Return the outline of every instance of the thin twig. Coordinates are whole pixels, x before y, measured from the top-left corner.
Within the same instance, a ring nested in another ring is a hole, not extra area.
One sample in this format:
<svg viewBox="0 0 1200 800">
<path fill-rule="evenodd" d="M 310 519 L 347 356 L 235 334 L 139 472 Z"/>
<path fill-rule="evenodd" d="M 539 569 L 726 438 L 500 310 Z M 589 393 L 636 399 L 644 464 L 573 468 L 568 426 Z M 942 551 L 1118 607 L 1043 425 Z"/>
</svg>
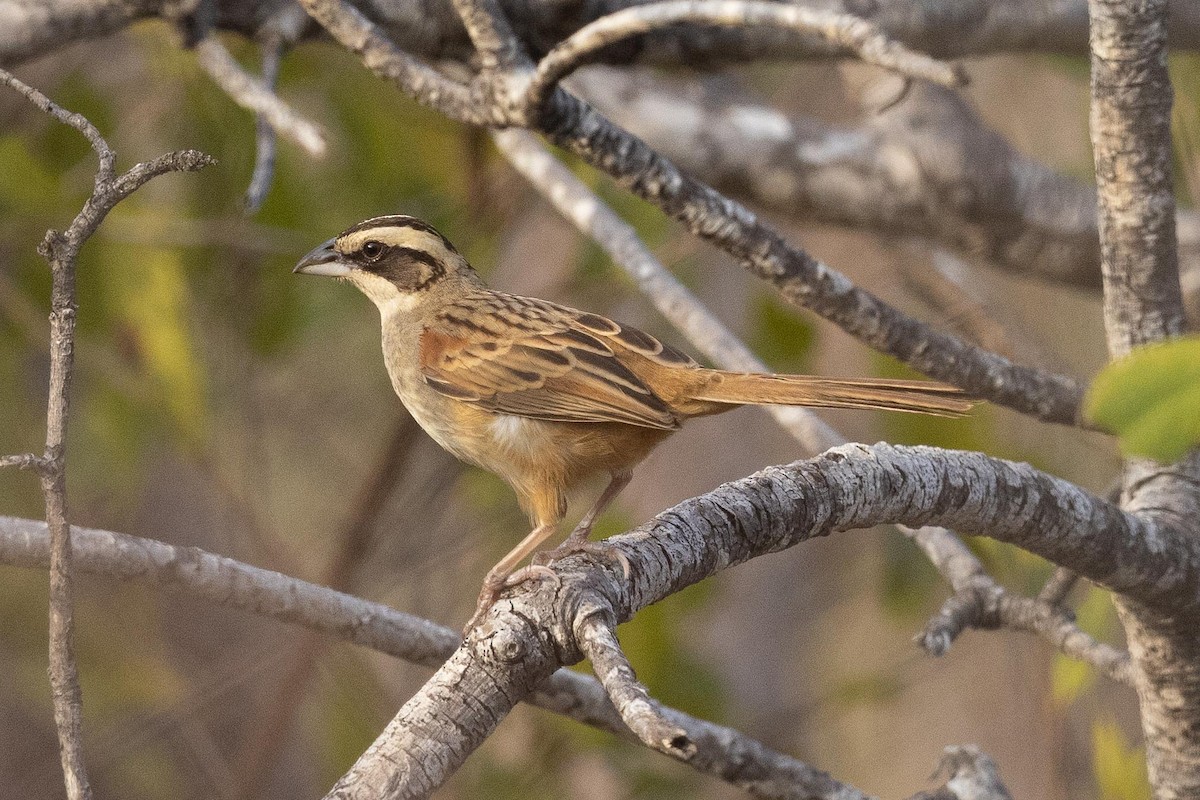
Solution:
<svg viewBox="0 0 1200 800">
<path fill-rule="evenodd" d="M 685 761 L 697 750 L 685 730 L 669 721 L 655 701 L 651 699 L 645 686 L 639 682 L 615 635 L 614 626 L 606 622 L 601 613 L 589 614 L 581 612 L 576 621 L 576 639 L 582 651 L 591 662 L 594 671 L 624 722 L 646 746 Z"/>
<path fill-rule="evenodd" d="M 551 90 L 569 74 L 594 60 L 605 48 L 629 38 L 681 23 L 730 28 L 774 27 L 816 35 L 849 50 L 865 62 L 886 68 L 900 74 L 952 87 L 965 84 L 965 76 L 961 69 L 913 51 L 884 35 L 876 25 L 856 16 L 800 6 L 750 0 L 666 0 L 620 10 L 589 23 L 555 46 L 538 63 L 536 73 L 526 93 L 526 102 L 530 108 L 540 108 Z"/>
<path fill-rule="evenodd" d="M 151 178 L 172 171 L 194 171 L 212 162 L 208 157 L 193 150 L 167 154 L 151 162 L 139 164 L 119 176 L 114 174 L 115 154 L 98 131 L 84 116 L 64 110 L 43 94 L 0 69 L 0 83 L 9 86 L 41 110 L 83 134 L 100 160 L 93 192 L 65 232 L 49 231 L 38 249 L 51 269 L 50 365 L 45 452 L 39 463 L 50 539 L 49 670 L 56 727 L 67 795 L 70 800 L 87 800 L 91 795 L 82 749 L 82 700 L 74 649 L 72 553 L 66 486 L 66 449 L 74 359 L 76 310 L 75 263 L 79 250 L 114 206 Z"/>
<path fill-rule="evenodd" d="M 211 34 L 202 38 L 195 46 L 198 62 L 213 80 L 236 103 L 262 117 L 280 134 L 290 139 L 315 158 L 323 156 L 327 147 L 324 135 L 316 124 L 306 119 L 276 95 L 267 81 L 255 77 L 244 70 L 215 36 Z"/>
<path fill-rule="evenodd" d="M 1069 594 L 1077 583 L 1079 576 L 1073 571 L 1063 567 L 1056 567 L 1051 577 L 1038 594 L 1037 599 L 1051 606 L 1061 607 Z"/>
<path fill-rule="evenodd" d="M 968 628 L 992 630 L 1002 628 L 1033 633 L 1054 644 L 1062 653 L 1092 666 L 1111 680 L 1133 687 L 1133 675 L 1129 654 L 1110 645 L 1097 641 L 1078 627 L 1068 612 L 1043 600 L 1014 595 L 998 585 L 989 577 L 981 575 L 976 587 L 956 591 L 916 638 L 923 648 L 934 655 L 943 655 L 955 639 Z"/>
<path fill-rule="evenodd" d="M 1044 597 L 1030 598 L 1012 593 L 987 574 L 981 562 L 957 536 L 943 536 L 935 526 L 915 529 L 897 526 L 917 544 L 952 587 L 953 593 L 915 638 L 918 644 L 931 655 L 943 656 L 962 632 L 969 628 L 990 629 L 1004 628 L 1036 634 L 1052 644 L 1062 653 L 1090 664 L 1101 673 L 1120 683 L 1131 684 L 1132 678 L 1128 653 L 1096 640 L 1078 627 L 1069 612 Z"/>
<path fill-rule="evenodd" d="M 262 53 L 262 84 L 274 94 L 282 60 L 287 48 L 299 40 L 305 29 L 312 22 L 300 6 L 290 4 L 281 7 L 262 23 L 255 36 Z M 247 216 L 257 212 L 265 199 L 273 180 L 277 150 L 277 137 L 274 128 L 263 114 L 259 113 L 256 117 L 256 158 L 251 180 L 243 197 L 243 211 Z"/>
<path fill-rule="evenodd" d="M 13 467 L 24 470 L 27 469 L 40 469 L 43 465 L 42 458 L 31 453 L 20 454 L 0 457 L 0 468 Z"/>
<path fill-rule="evenodd" d="M 255 161 L 251 179 L 242 199 L 243 212 L 247 215 L 252 215 L 260 209 L 270 188 L 274 174 L 277 148 L 277 138 L 275 129 L 263 113 L 257 113 L 256 118 L 256 150 Z M 283 39 L 276 39 L 262 43 L 262 82 L 267 89 L 274 92 L 280 65 L 285 47 Z"/>
</svg>

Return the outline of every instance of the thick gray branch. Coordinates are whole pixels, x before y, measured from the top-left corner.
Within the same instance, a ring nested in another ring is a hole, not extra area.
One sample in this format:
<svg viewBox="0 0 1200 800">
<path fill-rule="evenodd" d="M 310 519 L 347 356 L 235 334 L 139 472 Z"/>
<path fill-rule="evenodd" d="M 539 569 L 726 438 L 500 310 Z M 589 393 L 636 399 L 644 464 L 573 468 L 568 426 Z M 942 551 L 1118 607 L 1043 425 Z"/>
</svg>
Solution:
<svg viewBox="0 0 1200 800">
<path fill-rule="evenodd" d="M 541 590 L 526 584 L 502 598 L 446 667 L 412 700 L 333 792 L 336 797 L 378 797 L 385 786 L 440 786 L 524 694 L 526 685 L 536 684 L 558 666 L 582 658 L 573 634 L 580 614 L 607 613 L 620 623 L 642 608 L 732 565 L 830 533 L 886 523 L 940 524 L 1010 542 L 1076 569 L 1079 573 L 1111 589 L 1131 593 L 1147 604 L 1200 609 L 1200 543 L 1174 528 L 1135 517 L 1065 481 L 1041 473 L 1031 467 L 971 453 L 883 445 L 847 445 L 810 460 L 766 470 L 679 505 L 632 532 L 607 540 L 623 551 L 633 568 L 627 581 L 611 563 L 575 555 L 554 565 L 562 584 Z M 431 735 L 448 735 L 451 747 L 435 765 L 418 760 Z M 445 691 L 469 674 L 473 692 L 469 700 Z M 495 701 L 493 706 L 474 701 L 482 696 Z M 436 716 L 440 730 L 428 725 Z M 475 685 L 485 675 L 487 686 Z"/>
<path fill-rule="evenodd" d="M 1100 289 L 1100 258 L 1095 187 L 1059 173 L 1019 152 L 981 120 L 958 94 L 924 84 L 913 85 L 901 101 L 868 117 L 859 128 L 839 128 L 811 118 L 791 118 L 753 99 L 744 87 L 724 77 L 681 83 L 644 72 L 594 67 L 575 75 L 570 83 L 607 115 L 687 170 L 726 192 L 787 215 L 876 232 L 924 236 L 970 256 L 982 257 L 1002 269 L 1089 289 Z M 1177 235 L 1196 279 L 1200 281 L 1200 214 L 1181 210 Z"/>
</svg>

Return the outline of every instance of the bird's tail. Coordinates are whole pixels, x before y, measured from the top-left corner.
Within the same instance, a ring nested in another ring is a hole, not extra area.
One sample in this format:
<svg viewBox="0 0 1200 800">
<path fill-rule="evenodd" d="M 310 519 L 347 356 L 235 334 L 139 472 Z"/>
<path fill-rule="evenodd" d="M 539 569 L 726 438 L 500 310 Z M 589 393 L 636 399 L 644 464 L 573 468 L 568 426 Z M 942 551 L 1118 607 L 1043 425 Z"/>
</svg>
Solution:
<svg viewBox="0 0 1200 800">
<path fill-rule="evenodd" d="M 831 408 L 857 408 L 891 410 L 955 417 L 964 415 L 976 401 L 956 387 L 936 382 L 880 379 L 845 379 L 800 375 L 779 375 L 715 371 L 710 383 L 692 395 L 693 399 L 722 405 L 771 404 Z"/>
</svg>

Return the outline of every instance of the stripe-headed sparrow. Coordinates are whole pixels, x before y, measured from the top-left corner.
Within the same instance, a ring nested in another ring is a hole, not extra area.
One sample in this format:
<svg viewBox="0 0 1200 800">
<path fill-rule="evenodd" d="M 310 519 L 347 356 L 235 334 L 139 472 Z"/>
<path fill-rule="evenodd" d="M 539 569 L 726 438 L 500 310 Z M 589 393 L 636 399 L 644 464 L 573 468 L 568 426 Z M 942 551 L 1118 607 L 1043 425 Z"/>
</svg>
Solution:
<svg viewBox="0 0 1200 800">
<path fill-rule="evenodd" d="M 295 272 L 336 277 L 353 283 L 377 305 L 381 314 L 383 354 L 393 388 L 414 418 L 436 442 L 462 460 L 496 473 L 512 486 L 534 529 L 488 572 L 469 630 L 481 617 L 505 585 L 529 572 L 515 573 L 517 565 L 555 534 L 564 516 L 568 491 L 592 474 L 607 475 L 611 482 L 562 545 L 537 559 L 543 563 L 582 549 L 597 550 L 587 539 L 597 517 L 629 481 L 632 469 L 660 442 L 692 417 L 721 413 L 745 404 L 782 404 L 817 407 L 870 408 L 957 416 L 972 404 L 956 387 L 923 381 L 833 379 L 812 376 L 740 373 L 706 369 L 684 354 L 641 331 L 597 315 L 541 300 L 490 290 L 446 238 L 428 224 L 413 217 L 397 215 L 370 219 L 355 225 L 311 251 L 295 266 Z"/>
</svg>

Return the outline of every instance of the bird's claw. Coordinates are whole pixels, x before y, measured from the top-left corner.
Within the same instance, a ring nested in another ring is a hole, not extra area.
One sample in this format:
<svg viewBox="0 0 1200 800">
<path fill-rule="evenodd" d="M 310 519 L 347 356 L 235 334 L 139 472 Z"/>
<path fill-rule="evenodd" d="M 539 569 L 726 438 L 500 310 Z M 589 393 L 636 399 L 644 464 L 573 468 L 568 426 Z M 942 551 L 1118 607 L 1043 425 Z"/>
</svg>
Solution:
<svg viewBox="0 0 1200 800">
<path fill-rule="evenodd" d="M 475 611 L 463 630 L 464 639 L 481 622 L 504 589 L 511 588 L 527 581 L 534 580 L 548 579 L 554 583 L 556 589 L 561 586 L 561 581 L 557 574 L 546 565 L 532 564 L 515 571 L 506 576 L 488 576 L 481 590 Z"/>
<path fill-rule="evenodd" d="M 532 561 L 533 565 L 546 567 L 573 554 L 584 552 L 600 558 L 616 562 L 621 566 L 624 577 L 628 581 L 632 571 L 630 563 L 626 555 L 618 547 L 600 542 L 594 542 L 584 539 L 580 540 L 572 536 L 554 549 L 534 554 Z"/>
</svg>

